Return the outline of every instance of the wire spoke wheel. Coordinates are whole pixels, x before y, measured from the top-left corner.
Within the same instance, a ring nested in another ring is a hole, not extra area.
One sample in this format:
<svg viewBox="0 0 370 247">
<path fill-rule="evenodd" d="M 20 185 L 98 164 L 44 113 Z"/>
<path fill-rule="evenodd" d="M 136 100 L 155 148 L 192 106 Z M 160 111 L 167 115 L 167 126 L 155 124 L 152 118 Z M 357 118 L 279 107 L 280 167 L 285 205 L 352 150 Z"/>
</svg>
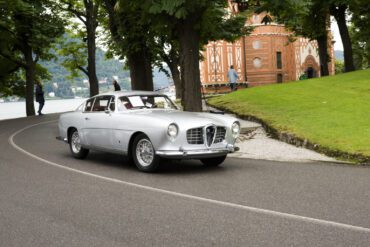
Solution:
<svg viewBox="0 0 370 247">
<path fill-rule="evenodd" d="M 75 129 L 73 129 L 70 134 L 69 141 L 70 150 L 74 157 L 79 159 L 83 159 L 88 155 L 89 151 L 88 149 L 82 147 L 81 140 L 81 139 L 77 130 Z"/>
<path fill-rule="evenodd" d="M 139 141 L 136 148 L 136 155 L 138 160 L 142 166 L 146 167 L 150 165 L 154 158 L 154 150 L 152 145 L 150 141 L 146 139 L 143 139 Z"/>
<path fill-rule="evenodd" d="M 76 131 L 72 134 L 71 139 L 71 147 L 73 152 L 75 153 L 79 153 L 81 149 L 81 143 L 79 135 L 77 131 Z"/>
<path fill-rule="evenodd" d="M 147 172 L 153 172 L 158 168 L 160 159 L 155 153 L 155 150 L 153 145 L 149 138 L 144 134 L 140 134 L 135 137 L 133 144 L 132 153 L 132 157 L 136 166 L 140 171 Z"/>
</svg>

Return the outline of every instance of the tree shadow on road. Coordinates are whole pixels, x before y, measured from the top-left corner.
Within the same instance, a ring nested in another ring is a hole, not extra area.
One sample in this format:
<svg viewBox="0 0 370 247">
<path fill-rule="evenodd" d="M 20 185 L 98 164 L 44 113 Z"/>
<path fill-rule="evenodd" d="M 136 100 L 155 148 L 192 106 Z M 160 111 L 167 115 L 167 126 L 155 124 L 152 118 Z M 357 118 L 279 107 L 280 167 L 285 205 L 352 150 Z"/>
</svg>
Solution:
<svg viewBox="0 0 370 247">
<path fill-rule="evenodd" d="M 222 165 L 219 167 L 209 167 L 205 166 L 198 160 L 175 160 L 163 159 L 158 170 L 152 174 L 169 175 L 189 175 L 203 173 L 217 173 L 222 172 L 226 169 Z M 127 156 L 116 154 L 107 153 L 96 151 L 92 151 L 84 161 L 88 161 L 95 165 L 98 165 L 102 167 L 109 167 L 121 170 L 128 171 L 134 171 L 139 172 L 133 163 L 129 161 Z"/>
</svg>

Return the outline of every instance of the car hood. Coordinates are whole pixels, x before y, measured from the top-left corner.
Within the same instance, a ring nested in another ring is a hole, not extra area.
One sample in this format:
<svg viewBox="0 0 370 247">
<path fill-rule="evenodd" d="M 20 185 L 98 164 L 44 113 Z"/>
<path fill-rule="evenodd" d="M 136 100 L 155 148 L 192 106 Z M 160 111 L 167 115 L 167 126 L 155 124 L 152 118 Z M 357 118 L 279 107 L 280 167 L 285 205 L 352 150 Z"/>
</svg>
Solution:
<svg viewBox="0 0 370 247">
<path fill-rule="evenodd" d="M 130 114 L 152 117 L 157 120 L 162 120 L 170 122 L 174 122 L 180 126 L 195 127 L 202 126 L 210 124 L 213 124 L 221 126 L 230 126 L 236 119 L 232 117 L 227 116 L 218 114 L 207 113 L 201 112 L 187 112 L 176 110 L 163 110 L 157 109 L 151 110 L 146 109 L 142 110 L 138 110 Z"/>
</svg>

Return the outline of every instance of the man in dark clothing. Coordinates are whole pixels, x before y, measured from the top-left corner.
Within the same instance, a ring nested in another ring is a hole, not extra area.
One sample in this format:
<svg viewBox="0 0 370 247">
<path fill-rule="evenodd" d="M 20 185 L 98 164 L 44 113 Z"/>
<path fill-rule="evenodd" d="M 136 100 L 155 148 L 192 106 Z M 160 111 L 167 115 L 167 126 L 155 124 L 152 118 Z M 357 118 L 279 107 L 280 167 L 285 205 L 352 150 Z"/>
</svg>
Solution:
<svg viewBox="0 0 370 247">
<path fill-rule="evenodd" d="M 39 104 L 39 108 L 38 113 L 39 115 L 43 115 L 41 111 L 42 111 L 44 104 L 45 104 L 44 93 L 41 83 L 38 79 L 36 82 L 36 102 L 40 103 Z"/>
<path fill-rule="evenodd" d="M 116 80 L 114 78 L 113 83 L 115 92 L 116 91 L 120 91 L 121 90 L 120 86 Z"/>
</svg>

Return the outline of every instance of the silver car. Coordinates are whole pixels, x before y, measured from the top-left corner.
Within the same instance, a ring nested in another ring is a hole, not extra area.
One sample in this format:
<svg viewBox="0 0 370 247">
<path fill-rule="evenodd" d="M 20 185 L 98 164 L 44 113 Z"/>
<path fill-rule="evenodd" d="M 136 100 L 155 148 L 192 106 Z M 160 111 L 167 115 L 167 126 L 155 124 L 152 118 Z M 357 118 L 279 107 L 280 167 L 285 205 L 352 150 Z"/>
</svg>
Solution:
<svg viewBox="0 0 370 247">
<path fill-rule="evenodd" d="M 157 169 L 162 158 L 173 159 L 200 159 L 203 164 L 209 166 L 219 166 L 225 159 L 227 154 L 235 151 L 235 141 L 240 131 L 240 124 L 235 118 L 219 114 L 186 112 L 179 110 L 173 102 L 165 95 L 154 92 L 138 91 L 131 91 L 127 92 L 115 92 L 101 94 L 88 99 L 73 112 L 65 113 L 60 116 L 58 127 L 60 135 L 58 139 L 63 140 L 69 144 L 72 155 L 77 158 L 82 159 L 88 155 L 89 149 L 98 150 L 127 155 L 135 164 L 139 170 L 146 172 L 152 172 Z"/>
</svg>

